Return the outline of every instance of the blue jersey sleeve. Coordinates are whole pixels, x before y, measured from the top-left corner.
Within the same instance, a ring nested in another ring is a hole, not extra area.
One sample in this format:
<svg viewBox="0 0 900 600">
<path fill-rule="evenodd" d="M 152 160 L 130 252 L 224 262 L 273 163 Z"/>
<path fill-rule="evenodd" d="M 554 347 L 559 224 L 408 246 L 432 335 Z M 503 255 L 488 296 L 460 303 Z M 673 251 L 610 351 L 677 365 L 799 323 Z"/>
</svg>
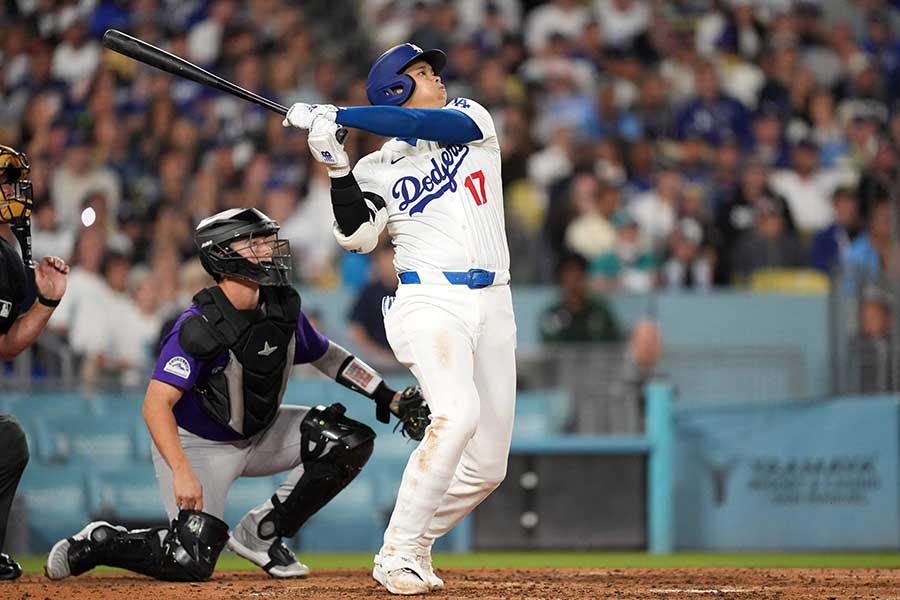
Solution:
<svg viewBox="0 0 900 600">
<path fill-rule="evenodd" d="M 464 144 L 482 139 L 482 132 L 474 120 L 464 112 L 439 109 L 416 109 L 388 106 L 371 106 L 369 107 L 352 107 L 339 109 L 336 118 L 338 124 L 367 131 L 384 136 L 419 139 L 443 143 Z"/>
</svg>

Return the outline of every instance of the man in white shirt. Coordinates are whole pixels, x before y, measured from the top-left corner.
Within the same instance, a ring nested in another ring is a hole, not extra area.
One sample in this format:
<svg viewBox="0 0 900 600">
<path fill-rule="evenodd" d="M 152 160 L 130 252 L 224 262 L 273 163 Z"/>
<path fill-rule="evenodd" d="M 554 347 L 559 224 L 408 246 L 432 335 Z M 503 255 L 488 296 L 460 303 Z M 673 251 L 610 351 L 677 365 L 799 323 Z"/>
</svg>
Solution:
<svg viewBox="0 0 900 600">
<path fill-rule="evenodd" d="M 833 220 L 833 210 L 831 199 L 837 187 L 856 185 L 857 174 L 853 170 L 832 168 L 818 169 L 818 147 L 812 140 L 803 140 L 796 145 L 792 153 L 792 168 L 779 170 L 770 175 L 770 184 L 773 190 L 784 197 L 790 208 L 798 230 L 804 233 L 814 233 L 830 225 Z"/>
</svg>

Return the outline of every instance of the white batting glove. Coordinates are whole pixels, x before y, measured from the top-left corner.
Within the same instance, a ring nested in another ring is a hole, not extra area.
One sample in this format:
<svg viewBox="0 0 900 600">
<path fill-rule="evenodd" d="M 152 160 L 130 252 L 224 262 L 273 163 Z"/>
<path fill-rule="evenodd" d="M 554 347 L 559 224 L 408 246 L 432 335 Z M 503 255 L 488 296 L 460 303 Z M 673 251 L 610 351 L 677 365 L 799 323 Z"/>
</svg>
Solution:
<svg viewBox="0 0 900 600">
<path fill-rule="evenodd" d="M 337 140 L 336 136 L 339 126 L 335 123 L 324 118 L 316 118 L 312 124 L 308 137 L 308 144 L 314 159 L 326 165 L 328 169 L 328 173 L 331 178 L 337 178 L 345 176 L 351 172 L 349 158 L 341 143 Z"/>
<path fill-rule="evenodd" d="M 328 104 L 317 104 L 295 103 L 289 109 L 282 123 L 284 127 L 292 126 L 297 128 L 309 130 L 316 119 L 322 117 L 323 119 L 334 123 L 338 110 L 336 106 Z"/>
</svg>

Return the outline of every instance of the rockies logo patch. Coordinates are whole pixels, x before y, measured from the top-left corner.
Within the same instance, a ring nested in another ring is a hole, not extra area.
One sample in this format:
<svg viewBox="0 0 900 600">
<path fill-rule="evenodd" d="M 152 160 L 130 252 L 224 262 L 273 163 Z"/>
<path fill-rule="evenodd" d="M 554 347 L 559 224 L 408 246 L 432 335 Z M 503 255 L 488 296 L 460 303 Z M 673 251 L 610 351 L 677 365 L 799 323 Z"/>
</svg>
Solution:
<svg viewBox="0 0 900 600">
<path fill-rule="evenodd" d="M 191 373 L 191 369 L 190 364 L 187 359 L 181 356 L 174 356 L 166 364 L 163 370 L 166 372 L 173 374 L 183 379 L 187 380 Z"/>
<path fill-rule="evenodd" d="M 9 317 L 12 311 L 12 302 L 5 300 L 0 299 L 0 318 L 5 318 Z"/>
</svg>

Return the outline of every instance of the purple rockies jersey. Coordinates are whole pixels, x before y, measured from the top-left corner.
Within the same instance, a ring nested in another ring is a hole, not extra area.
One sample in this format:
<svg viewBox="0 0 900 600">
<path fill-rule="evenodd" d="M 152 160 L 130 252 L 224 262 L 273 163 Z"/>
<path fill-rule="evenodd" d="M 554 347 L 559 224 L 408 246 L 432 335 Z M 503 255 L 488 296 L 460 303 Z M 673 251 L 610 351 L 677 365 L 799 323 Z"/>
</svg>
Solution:
<svg viewBox="0 0 900 600">
<path fill-rule="evenodd" d="M 216 422 L 206 415 L 201 406 L 199 395 L 194 389 L 196 383 L 205 379 L 214 368 L 224 366 L 228 361 L 227 351 L 209 360 L 200 360 L 193 357 L 184 350 L 179 341 L 180 328 L 185 319 L 191 316 L 200 314 L 200 310 L 194 305 L 184 312 L 164 339 L 159 357 L 151 378 L 179 388 L 185 392 L 172 409 L 178 426 L 206 439 L 217 441 L 231 441 L 241 439 L 241 436 L 229 428 Z M 295 338 L 296 342 L 293 364 L 300 364 L 312 362 L 323 356 L 329 345 L 328 339 L 314 328 L 301 311 L 298 319 Z"/>
</svg>

